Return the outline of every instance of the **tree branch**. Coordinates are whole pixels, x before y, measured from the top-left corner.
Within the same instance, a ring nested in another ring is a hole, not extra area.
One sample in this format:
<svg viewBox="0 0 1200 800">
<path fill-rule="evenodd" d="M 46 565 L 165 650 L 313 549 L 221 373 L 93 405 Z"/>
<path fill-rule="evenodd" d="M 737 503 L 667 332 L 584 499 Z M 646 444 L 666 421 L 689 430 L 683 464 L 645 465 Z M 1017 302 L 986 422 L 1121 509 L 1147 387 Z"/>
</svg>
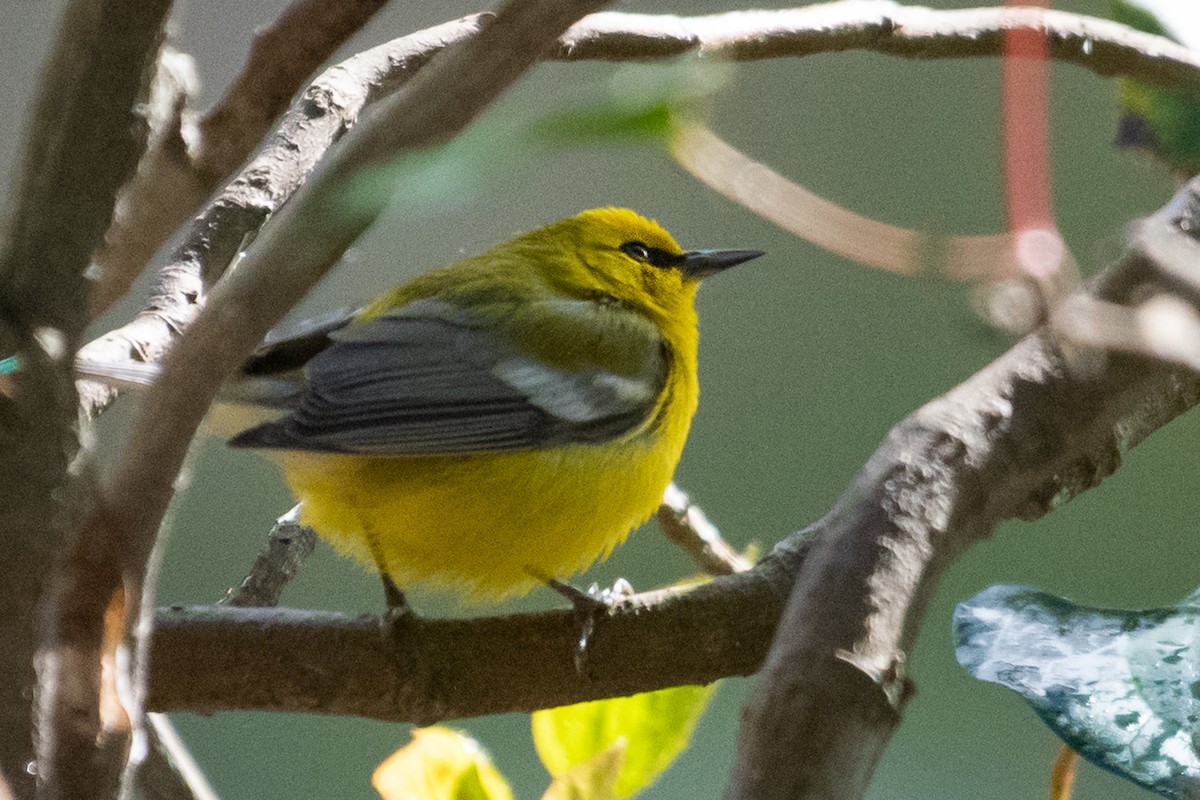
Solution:
<svg viewBox="0 0 1200 800">
<path fill-rule="evenodd" d="M 114 194 L 132 172 L 145 143 L 146 125 L 136 108 L 145 95 L 148 70 L 159 47 L 169 0 L 79 0 L 68 4 L 53 51 L 42 74 L 0 256 L 0 353 L 20 355 L 26 368 L 14 377 L 11 396 L 0 399 L 0 484 L 5 488 L 0 510 L 0 538 L 5 556 L 0 562 L 0 582 L 5 588 L 0 610 L 0 756 L 1 782 L 18 797 L 32 797 L 33 788 L 35 694 L 65 690 L 42 673 L 38 687 L 34 657 L 41 645 L 41 616 L 53 565 L 63 545 L 62 515 L 69 498 L 67 464 L 77 451 L 76 406 L 70 360 L 86 321 L 84 270 L 112 215 Z M 39 777 L 48 798 L 64 787 L 63 765 L 52 758 L 62 729 L 58 720 L 42 720 L 38 735 L 50 756 L 38 762 Z"/>
<path fill-rule="evenodd" d="M 122 190 L 122 204 L 130 213 L 118 215 L 105 237 L 105 247 L 95 255 L 91 271 L 99 278 L 93 285 L 91 312 L 93 320 L 128 291 L 129 286 L 171 234 L 195 212 L 221 182 L 245 161 L 302 85 L 305 78 L 329 58 L 347 40 L 373 17 L 386 0 L 296 0 L 273 24 L 257 33 L 245 66 L 224 97 L 196 126 L 186 105 L 190 98 L 186 96 L 175 110 L 175 135 L 155 138 L 142 160 L 136 180 Z M 159 68 L 164 72 L 190 68 L 190 57 L 174 53 Z"/>
<path fill-rule="evenodd" d="M 158 273 L 157 283 L 146 306 L 129 323 L 95 340 L 80 351 L 80 359 L 100 363 L 120 363 L 130 360 L 157 362 L 200 312 L 207 284 L 216 280 L 242 247 L 301 186 L 331 145 L 355 123 L 365 106 L 396 91 L 438 52 L 479 32 L 484 17 L 475 15 L 405 36 L 363 52 L 325 71 L 299 97 L 259 152 L 188 227 Z M 80 385 L 81 405 L 85 417 L 97 416 L 116 396 L 116 389 L 88 381 Z"/>
<path fill-rule="evenodd" d="M 1074 375 L 1054 340 L 1044 331 L 1029 337 L 958 388 L 926 405 L 895 428 L 830 514 L 818 524 L 818 541 L 799 575 L 756 689 L 746 708 L 729 798 L 861 798 L 879 757 L 896 726 L 910 689 L 904 665 L 941 572 L 962 553 L 1007 518 L 1034 519 L 1100 482 L 1118 467 L 1123 453 L 1200 399 L 1200 377 L 1189 371 L 1122 354 L 1110 354 L 1094 375 Z M 1200 228 L 1195 181 L 1160 212 L 1137 225 L 1125 260 L 1095 283 L 1094 294 L 1111 302 L 1127 302 L 1163 279 L 1158 259 L 1169 258 L 1174 268 L 1200 263 L 1200 244 L 1187 233 Z"/>
<path fill-rule="evenodd" d="M 195 162 L 203 183 L 211 189 L 238 167 L 256 147 L 309 75 L 324 63 L 352 36 L 364 27 L 385 4 L 387 0 L 295 0 L 271 26 L 257 32 L 245 66 L 222 99 L 200 122 L 202 148 Z"/>
<path fill-rule="evenodd" d="M 981 8 L 944 11 L 880 0 L 847 0 L 791 9 L 731 12 L 697 17 L 683 17 L 612 12 L 594 15 L 570 28 L 553 57 L 566 60 L 598 59 L 619 61 L 659 59 L 693 52 L 740 61 L 862 50 L 907 58 L 936 59 L 1003 55 L 1006 31 L 1032 31 L 1046 34 L 1049 58 L 1078 65 L 1103 76 L 1124 76 L 1163 86 L 1200 86 L 1200 56 L 1180 44 L 1117 23 L 1088 16 L 1034 8 Z"/>
</svg>

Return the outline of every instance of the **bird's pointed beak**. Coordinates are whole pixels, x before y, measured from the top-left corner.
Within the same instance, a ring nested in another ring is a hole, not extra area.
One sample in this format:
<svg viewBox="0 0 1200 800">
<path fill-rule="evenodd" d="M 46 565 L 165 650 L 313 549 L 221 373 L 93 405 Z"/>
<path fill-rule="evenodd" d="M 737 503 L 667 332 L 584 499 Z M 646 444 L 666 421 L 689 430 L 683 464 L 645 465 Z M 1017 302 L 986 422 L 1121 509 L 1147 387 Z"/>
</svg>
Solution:
<svg viewBox="0 0 1200 800">
<path fill-rule="evenodd" d="M 765 252 L 754 250 L 698 250 L 684 253 L 680 268 L 686 277 L 696 280 L 702 279 L 722 271 L 728 268 L 762 256 Z"/>
</svg>

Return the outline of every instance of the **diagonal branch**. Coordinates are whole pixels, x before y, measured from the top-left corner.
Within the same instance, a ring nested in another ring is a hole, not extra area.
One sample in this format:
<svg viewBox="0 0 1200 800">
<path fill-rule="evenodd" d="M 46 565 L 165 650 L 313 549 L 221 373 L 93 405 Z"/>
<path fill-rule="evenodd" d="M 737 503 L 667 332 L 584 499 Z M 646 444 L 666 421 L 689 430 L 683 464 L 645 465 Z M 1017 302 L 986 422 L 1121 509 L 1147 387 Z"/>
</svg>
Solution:
<svg viewBox="0 0 1200 800">
<path fill-rule="evenodd" d="M 353 126 L 362 110 L 372 102 L 395 92 L 437 53 L 478 33 L 484 17 L 475 15 L 427 29 L 372 48 L 326 70 L 301 95 L 257 154 L 186 228 L 177 247 L 170 251 L 146 306 L 130 322 L 93 341 L 80 351 L 80 359 L 100 363 L 119 363 L 132 360 L 157 362 L 200 312 L 206 283 L 216 279 L 241 248 L 300 187 L 331 145 Z M 82 412 L 88 417 L 96 416 L 117 396 L 113 388 L 90 382 L 80 386 Z"/>
<path fill-rule="evenodd" d="M 201 149 L 195 160 L 202 184 L 211 188 L 233 172 L 251 153 L 308 77 L 375 16 L 388 0 L 296 0 L 268 27 L 258 31 L 243 69 L 219 103 L 200 121 Z"/>
<path fill-rule="evenodd" d="M 223 99 L 195 126 L 186 96 L 175 111 L 175 134 L 154 140 L 143 157 L 135 180 L 123 188 L 121 202 L 128 214 L 119 213 L 105 236 L 105 247 L 94 255 L 92 271 L 98 278 L 92 286 L 91 313 L 93 320 L 124 294 L 172 232 L 193 215 L 223 179 L 230 175 L 253 151 L 307 77 L 371 19 L 387 0 L 296 0 L 271 25 L 258 31 L 246 63 Z M 180 54 L 165 55 L 159 69 L 164 72 L 190 68 L 190 59 Z"/>
<path fill-rule="evenodd" d="M 1123 453 L 1200 399 L 1200 378 L 1194 373 L 1124 354 L 1110 354 L 1093 375 L 1074 376 L 1055 341 L 1043 330 L 1022 342 L 967 382 L 922 408 L 896 427 L 831 513 L 817 525 L 819 540 L 799 575 L 753 697 L 745 710 L 730 798 L 861 798 L 910 692 L 904 664 L 939 576 L 967 547 L 988 536 L 1004 519 L 1034 519 L 1097 484 L 1119 466 Z M 1200 263 L 1200 243 L 1191 237 L 1200 222 L 1199 182 L 1194 181 L 1161 211 L 1136 226 L 1124 262 L 1098 279 L 1091 291 L 1105 300 L 1124 303 L 1163 282 L 1162 260 L 1194 271 Z"/>
</svg>

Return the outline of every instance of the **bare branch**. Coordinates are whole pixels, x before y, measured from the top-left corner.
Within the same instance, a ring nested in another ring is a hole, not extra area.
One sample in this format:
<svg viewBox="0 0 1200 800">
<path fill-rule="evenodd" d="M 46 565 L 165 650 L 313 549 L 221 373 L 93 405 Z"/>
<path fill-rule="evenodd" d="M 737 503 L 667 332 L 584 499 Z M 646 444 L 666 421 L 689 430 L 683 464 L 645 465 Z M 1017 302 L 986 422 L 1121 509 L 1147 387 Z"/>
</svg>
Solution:
<svg viewBox="0 0 1200 800">
<path fill-rule="evenodd" d="M 259 153 L 187 228 L 165 266 L 159 270 L 157 283 L 145 308 L 131 322 L 89 343 L 80 353 L 81 358 L 98 363 L 119 363 L 130 360 L 157 362 L 199 313 L 204 296 L 204 276 L 214 281 L 248 240 L 303 184 L 309 173 L 330 147 L 356 120 L 366 105 L 397 90 L 434 55 L 446 47 L 478 33 L 483 17 L 475 15 L 402 37 L 359 54 L 325 71 L 302 93 Z M 88 381 L 79 387 L 84 416 L 94 417 L 117 396 L 115 389 Z"/>
<path fill-rule="evenodd" d="M 97 318 L 125 293 L 159 247 L 179 225 L 183 217 L 203 201 L 209 192 L 195 183 L 188 142 L 196 139 L 195 124 L 186 108 L 200 86 L 191 57 L 167 47 L 162 50 L 148 100 L 144 106 L 150 131 L 149 142 L 132 180 L 120 190 L 112 221 L 101 248 L 94 255 L 89 271 L 92 282 L 89 321 Z"/>
<path fill-rule="evenodd" d="M 755 692 L 745 710 L 730 798 L 861 798 L 880 755 L 897 724 L 910 688 L 904 666 L 929 598 L 943 570 L 967 547 L 990 534 L 998 523 L 1009 518 L 1034 519 L 1098 483 L 1118 467 L 1123 452 L 1200 399 L 1200 378 L 1193 371 L 1114 353 L 1090 376 L 1074 376 L 1057 344 L 1043 328 L 946 396 L 932 401 L 896 427 L 829 515 L 817 525 L 819 540 L 801 570 Z M 1181 197 L 1195 198 L 1200 183 L 1194 183 L 1160 212 L 1137 226 L 1130 254 L 1092 288 L 1096 295 L 1111 302 L 1127 302 L 1161 280 L 1160 268 L 1146 254 L 1164 251 L 1157 243 L 1166 240 L 1193 267 L 1200 259 L 1200 244 L 1181 231 L 1200 229 L 1200 219 Z"/>
<path fill-rule="evenodd" d="M 211 187 L 234 171 L 252 151 L 311 73 L 330 58 L 342 44 L 358 31 L 386 4 L 386 0 L 295 0 L 272 25 L 257 32 L 246 64 L 223 98 L 200 122 L 201 151 L 195 162 L 203 183 Z"/>
<path fill-rule="evenodd" d="M 1139 32 L 1118 23 L 1087 16 L 1037 8 L 983 8 L 943 11 L 880 0 L 849 0 L 791 9 L 731 12 L 698 17 L 678 17 L 611 12 L 591 16 L 567 31 L 554 57 L 567 60 L 651 60 L 694 52 L 741 61 L 803 56 L 859 49 L 907 58 L 936 59 L 1003 55 L 1004 32 L 1027 30 L 1046 34 L 1051 59 L 1072 63 L 1104 76 L 1124 76 L 1164 86 L 1200 86 L 1200 56 L 1169 39 Z"/>
<path fill-rule="evenodd" d="M 712 576 L 732 574 L 749 570 L 753 565 L 735 550 L 724 540 L 719 531 L 708 519 L 701 508 L 693 503 L 690 496 L 673 483 L 668 486 L 656 515 L 660 527 L 667 538 L 685 550 L 701 570 Z"/>
<path fill-rule="evenodd" d="M 307 77 L 373 16 L 386 0 L 297 0 L 274 24 L 258 33 L 245 67 L 224 97 L 196 127 L 186 107 L 194 78 L 179 71 L 190 70 L 190 58 L 177 53 L 164 56 L 159 73 L 166 78 L 176 77 L 183 91 L 162 136 L 155 136 L 139 167 L 137 179 L 123 190 L 123 206 L 106 236 L 106 247 L 95 255 L 92 271 L 99 279 L 92 290 L 91 311 L 93 320 L 123 294 L 170 235 L 202 205 L 219 183 L 245 161 Z M 160 294 L 157 311 L 165 311 Z"/>
<path fill-rule="evenodd" d="M 77 0 L 68 5 L 54 47 L 43 73 L 7 222 L 0 263 L 0 353 L 19 354 L 25 367 L 15 378 L 0 421 L 0 481 L 4 487 L 0 527 L 5 556 L 0 562 L 0 582 L 6 587 L 0 605 L 0 731 L 0 772 L 15 797 L 30 797 L 34 790 L 34 696 L 69 690 L 44 673 L 35 678 L 42 608 L 64 537 L 61 521 L 72 495 L 67 486 L 67 464 L 77 451 L 76 409 L 70 357 L 86 322 L 85 267 L 111 218 L 116 189 L 128 179 L 145 144 L 146 124 L 136 111 L 147 90 L 144 79 L 158 49 L 169 0 L 133 0 L 105 3 Z M 70 794 L 69 768 L 53 758 L 39 762 L 41 784 L 47 798 Z M 39 736 L 51 755 L 60 744 L 61 720 L 42 720 Z M 42 662 L 53 654 L 52 647 L 41 651 Z"/>
<path fill-rule="evenodd" d="M 267 550 L 259 554 L 248 575 L 229 599 L 229 605 L 237 607 L 271 607 L 277 605 L 284 588 L 296 574 L 300 565 L 314 550 L 316 542 L 316 533 L 311 528 L 298 524 L 300 506 L 296 506 L 277 520 L 269 535 Z"/>
<path fill-rule="evenodd" d="M 288 609 L 179 608 L 160 611 L 156 623 L 149 705 L 158 710 L 209 712 L 234 708 L 352 715 L 425 724 L 448 719 L 533 709 L 675 685 L 707 683 L 725 675 L 753 673 L 766 651 L 792 574 L 775 563 L 758 571 L 720 578 L 691 592 L 646 604 L 642 594 L 620 604 L 611 615 L 598 619 L 589 644 L 585 676 L 574 666 L 579 628 L 571 610 L 509 616 L 454 620 L 404 617 L 398 650 L 380 618 Z"/>
</svg>

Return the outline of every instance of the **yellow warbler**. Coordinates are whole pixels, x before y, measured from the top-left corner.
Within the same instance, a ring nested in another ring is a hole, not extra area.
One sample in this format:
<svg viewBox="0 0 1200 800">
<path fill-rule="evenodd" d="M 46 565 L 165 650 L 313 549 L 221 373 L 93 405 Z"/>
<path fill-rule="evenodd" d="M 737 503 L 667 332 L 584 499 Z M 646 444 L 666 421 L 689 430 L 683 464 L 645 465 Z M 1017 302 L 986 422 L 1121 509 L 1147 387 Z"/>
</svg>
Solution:
<svg viewBox="0 0 1200 800">
<path fill-rule="evenodd" d="M 523 235 L 450 267 L 430 272 L 381 295 L 359 312 L 325 320 L 265 344 L 247 363 L 231 393 L 236 399 L 283 413 L 231 438 L 232 447 L 270 449 L 302 507 L 301 518 L 343 553 L 376 566 L 401 587 L 424 584 L 451 589 L 472 600 L 495 600 L 525 592 L 547 578 L 571 576 L 607 554 L 655 510 L 680 458 L 698 399 L 695 294 L 701 278 L 761 255 L 758 251 L 683 251 L 662 227 L 624 208 L 590 210 Z"/>
</svg>

